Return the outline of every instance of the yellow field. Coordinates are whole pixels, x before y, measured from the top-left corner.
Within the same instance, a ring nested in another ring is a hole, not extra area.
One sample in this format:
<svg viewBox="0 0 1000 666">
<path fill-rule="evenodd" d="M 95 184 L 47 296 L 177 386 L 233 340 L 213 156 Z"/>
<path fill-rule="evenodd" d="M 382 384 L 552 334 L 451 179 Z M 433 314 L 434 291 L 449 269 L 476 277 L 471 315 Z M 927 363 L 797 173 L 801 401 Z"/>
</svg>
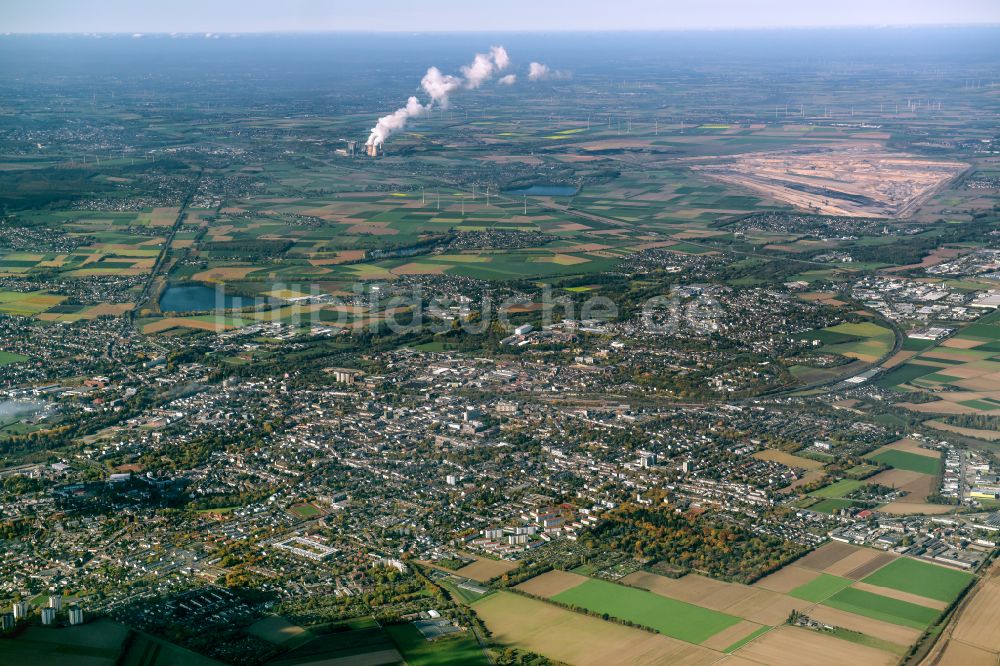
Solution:
<svg viewBox="0 0 1000 666">
<path fill-rule="evenodd" d="M 231 267 L 218 267 L 202 271 L 192 276 L 194 281 L 210 282 L 230 280 L 238 280 L 244 278 L 250 273 L 260 269 L 260 266 L 235 266 Z"/>
<path fill-rule="evenodd" d="M 869 456 L 874 456 L 885 451 L 892 450 L 897 450 L 935 458 L 941 458 L 941 451 L 921 447 L 920 442 L 909 438 L 905 438 L 879 448 L 872 452 Z"/>
<path fill-rule="evenodd" d="M 862 582 L 858 582 L 851 586 L 857 589 L 873 593 L 911 603 L 941 610 L 946 609 L 949 603 L 902 591 L 869 584 Z"/>
<path fill-rule="evenodd" d="M 589 263 L 587 259 L 566 254 L 556 254 L 548 257 L 541 257 L 537 259 L 537 263 L 552 263 L 563 266 L 569 266 L 584 263 Z"/>
<path fill-rule="evenodd" d="M 1000 634 L 997 630 L 997 619 L 1000 615 L 1000 580 L 992 578 L 974 592 L 967 605 L 962 611 L 955 626 L 952 636 L 958 640 L 995 653 L 1000 653 Z"/>
<path fill-rule="evenodd" d="M 775 626 L 782 624 L 793 609 L 802 610 L 807 602 L 758 587 L 729 583 L 691 574 L 675 579 L 639 571 L 622 578 L 624 583 L 645 589 L 658 594 L 743 618 L 759 624 Z"/>
<path fill-rule="evenodd" d="M 960 605 L 935 646 L 922 662 L 920 666 L 950 666 L 954 664 L 964 666 L 996 666 L 1000 661 L 1000 634 L 997 630 L 997 619 L 1000 615 L 1000 561 L 996 561 L 978 584 L 970 592 Z"/>
<path fill-rule="evenodd" d="M 877 637 L 891 642 L 901 646 L 908 646 L 914 643 L 922 634 L 920 630 L 870 618 L 843 611 L 822 605 L 816 605 L 808 610 L 808 616 L 820 622 Z"/>
<path fill-rule="evenodd" d="M 759 587 L 780 593 L 786 593 L 811 581 L 819 576 L 819 572 L 809 570 L 798 567 L 794 565 L 790 565 L 784 567 L 776 572 L 765 577 L 755 583 L 754 586 Z"/>
<path fill-rule="evenodd" d="M 557 570 L 553 570 L 519 584 L 517 588 L 529 594 L 544 597 L 550 597 L 577 586 L 588 580 L 587 577 L 574 573 Z"/>
<path fill-rule="evenodd" d="M 451 265 L 425 262 L 410 262 L 391 269 L 391 272 L 396 275 L 438 275 L 443 274 L 445 270 L 452 267 Z"/>
<path fill-rule="evenodd" d="M 216 322 L 202 321 L 193 319 L 176 317 L 169 317 L 146 324 L 143 328 L 143 333 L 157 333 L 178 327 L 183 327 L 216 332 L 219 332 L 231 329 L 236 327 L 224 323 Z"/>
<path fill-rule="evenodd" d="M 860 549 L 824 569 L 825 573 L 848 578 L 859 579 L 892 561 L 893 555 L 873 549 Z"/>
<path fill-rule="evenodd" d="M 502 560 L 494 560 L 482 558 L 478 558 L 475 562 L 468 565 L 456 571 L 458 575 L 482 582 L 501 575 L 518 567 L 520 563 Z"/>
<path fill-rule="evenodd" d="M 638 570 L 622 579 L 624 583 L 666 596 L 714 610 L 720 611 L 754 596 L 755 590 L 751 587 L 716 580 L 693 574 L 686 575 L 678 579 L 674 579 Z"/>
<path fill-rule="evenodd" d="M 897 657 L 893 654 L 840 639 L 814 631 L 790 626 L 782 626 L 763 635 L 736 651 L 735 655 L 764 664 L 787 666 L 842 666 L 847 663 L 868 666 L 889 666 L 897 662 Z"/>
<path fill-rule="evenodd" d="M 744 620 L 712 636 L 707 640 L 700 643 L 700 645 L 713 649 L 722 651 L 747 636 L 760 629 L 762 625 Z"/>
<path fill-rule="evenodd" d="M 795 467 L 807 470 L 815 470 L 820 469 L 824 466 L 821 462 L 797 456 L 793 454 L 774 449 L 766 449 L 752 454 L 755 458 L 779 463 L 791 467 Z"/>
</svg>

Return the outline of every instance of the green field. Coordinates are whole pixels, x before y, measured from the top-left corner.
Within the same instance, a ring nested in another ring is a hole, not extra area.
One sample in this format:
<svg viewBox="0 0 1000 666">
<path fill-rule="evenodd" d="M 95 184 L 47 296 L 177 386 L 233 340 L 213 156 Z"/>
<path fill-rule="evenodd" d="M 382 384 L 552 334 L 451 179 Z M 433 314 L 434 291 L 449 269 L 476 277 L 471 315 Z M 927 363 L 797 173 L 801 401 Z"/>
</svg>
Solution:
<svg viewBox="0 0 1000 666">
<path fill-rule="evenodd" d="M 968 573 L 905 557 L 901 557 L 863 579 L 865 583 L 898 590 L 945 602 L 951 602 L 975 577 Z"/>
<path fill-rule="evenodd" d="M 924 629 L 935 621 L 940 614 L 939 610 L 852 588 L 846 588 L 824 601 L 823 605 L 864 616 L 918 629 Z"/>
<path fill-rule="evenodd" d="M 982 411 L 991 411 L 1000 409 L 1000 405 L 991 403 L 990 401 L 974 399 L 973 400 L 961 401 L 959 404 Z"/>
<path fill-rule="evenodd" d="M 385 631 L 377 625 L 367 626 L 350 619 L 327 633 L 322 633 L 310 641 L 286 653 L 280 663 L 307 663 L 315 661 L 356 658 L 360 661 L 368 654 L 394 650 L 395 646 L 390 640 Z"/>
<path fill-rule="evenodd" d="M 442 637 L 429 642 L 413 624 L 387 625 L 385 630 L 397 647 L 409 666 L 489 666 L 489 662 L 473 636 L 468 631 Z"/>
<path fill-rule="evenodd" d="M 29 360 L 28 357 L 18 354 L 4 351 L 0 351 L 0 366 L 4 366 Z"/>
<path fill-rule="evenodd" d="M 853 583 L 851 580 L 828 574 L 822 574 L 811 581 L 792 590 L 788 594 L 796 598 L 816 602 L 820 602 L 830 597 Z"/>
<path fill-rule="evenodd" d="M 869 456 L 872 460 L 889 465 L 894 468 L 912 471 L 936 476 L 940 473 L 941 465 L 940 459 L 898 450 L 887 450 L 875 455 Z"/>
<path fill-rule="evenodd" d="M 823 487 L 809 493 L 809 496 L 825 498 L 843 498 L 847 495 L 863 485 L 863 482 L 852 479 L 843 479 L 831 484 Z"/>
<path fill-rule="evenodd" d="M 561 603 L 585 608 L 595 613 L 604 614 L 654 629 L 668 636 L 693 643 L 700 643 L 721 631 L 740 622 L 740 618 L 672 599 L 653 593 L 595 579 L 590 580 L 556 595 L 552 599 Z"/>
<path fill-rule="evenodd" d="M 300 517 L 306 519 L 316 517 L 322 515 L 322 512 L 317 507 L 310 503 L 303 503 L 291 507 L 290 511 Z"/>
<path fill-rule="evenodd" d="M 774 628 L 770 626 L 762 626 L 747 636 L 732 644 L 724 649 L 723 652 L 727 653 L 731 653 L 763 634 Z"/>
<path fill-rule="evenodd" d="M 920 365 L 912 363 L 905 363 L 893 369 L 874 383 L 884 388 L 889 388 L 910 382 L 921 377 L 936 372 L 939 368 L 927 365 Z"/>
<path fill-rule="evenodd" d="M 888 352 L 892 347 L 895 341 L 895 336 L 892 330 L 871 322 L 845 323 L 823 329 L 823 331 L 854 337 L 859 339 L 839 343 L 829 342 L 824 343 L 822 351 L 844 355 L 869 362 L 873 362 Z"/>
<path fill-rule="evenodd" d="M 854 501 L 846 499 L 832 498 L 828 498 L 806 507 L 811 510 L 829 514 L 833 514 L 838 511 L 855 505 Z"/>
</svg>

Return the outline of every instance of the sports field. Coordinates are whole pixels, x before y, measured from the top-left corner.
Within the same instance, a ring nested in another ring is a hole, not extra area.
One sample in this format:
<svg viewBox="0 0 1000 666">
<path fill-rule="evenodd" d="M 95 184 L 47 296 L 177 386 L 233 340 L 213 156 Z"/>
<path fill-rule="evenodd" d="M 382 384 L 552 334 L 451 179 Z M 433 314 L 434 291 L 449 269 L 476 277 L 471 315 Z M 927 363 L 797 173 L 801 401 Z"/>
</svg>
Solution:
<svg viewBox="0 0 1000 666">
<path fill-rule="evenodd" d="M 809 493 L 809 496 L 825 498 L 843 498 L 850 493 L 863 485 L 863 482 L 850 479 L 843 479 Z"/>
<path fill-rule="evenodd" d="M 945 602 L 951 602 L 974 578 L 971 574 L 902 556 L 863 579 L 864 583 L 898 590 Z"/>
<path fill-rule="evenodd" d="M 701 643 L 717 633 L 740 622 L 741 618 L 648 592 L 596 579 L 591 579 L 554 596 L 553 600 L 569 605 L 582 607 L 594 612 L 608 615 L 654 629 L 666 635 L 692 643 Z"/>
</svg>

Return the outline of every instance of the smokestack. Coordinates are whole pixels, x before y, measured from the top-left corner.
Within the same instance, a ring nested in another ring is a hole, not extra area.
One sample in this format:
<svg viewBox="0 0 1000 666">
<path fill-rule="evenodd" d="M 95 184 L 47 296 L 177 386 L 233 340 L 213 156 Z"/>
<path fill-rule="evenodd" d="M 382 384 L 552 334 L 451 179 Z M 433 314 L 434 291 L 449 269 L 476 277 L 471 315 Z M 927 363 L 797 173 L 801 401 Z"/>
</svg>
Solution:
<svg viewBox="0 0 1000 666">
<path fill-rule="evenodd" d="M 393 133 L 405 127 L 409 119 L 416 117 L 430 110 L 430 105 L 422 106 L 414 95 L 408 98 L 407 105 L 379 119 L 366 142 L 366 146 L 379 146 Z"/>
</svg>

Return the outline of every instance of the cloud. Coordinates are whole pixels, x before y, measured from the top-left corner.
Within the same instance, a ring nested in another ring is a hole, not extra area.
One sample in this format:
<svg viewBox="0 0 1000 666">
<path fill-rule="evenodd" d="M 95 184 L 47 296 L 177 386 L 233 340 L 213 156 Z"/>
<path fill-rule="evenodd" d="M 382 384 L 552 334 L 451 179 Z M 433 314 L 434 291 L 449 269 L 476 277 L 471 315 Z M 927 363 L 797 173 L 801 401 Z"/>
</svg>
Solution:
<svg viewBox="0 0 1000 666">
<path fill-rule="evenodd" d="M 516 74 L 509 74 L 502 77 L 498 80 L 498 84 L 503 85 L 512 85 L 516 82 L 517 78 Z"/>
</svg>

